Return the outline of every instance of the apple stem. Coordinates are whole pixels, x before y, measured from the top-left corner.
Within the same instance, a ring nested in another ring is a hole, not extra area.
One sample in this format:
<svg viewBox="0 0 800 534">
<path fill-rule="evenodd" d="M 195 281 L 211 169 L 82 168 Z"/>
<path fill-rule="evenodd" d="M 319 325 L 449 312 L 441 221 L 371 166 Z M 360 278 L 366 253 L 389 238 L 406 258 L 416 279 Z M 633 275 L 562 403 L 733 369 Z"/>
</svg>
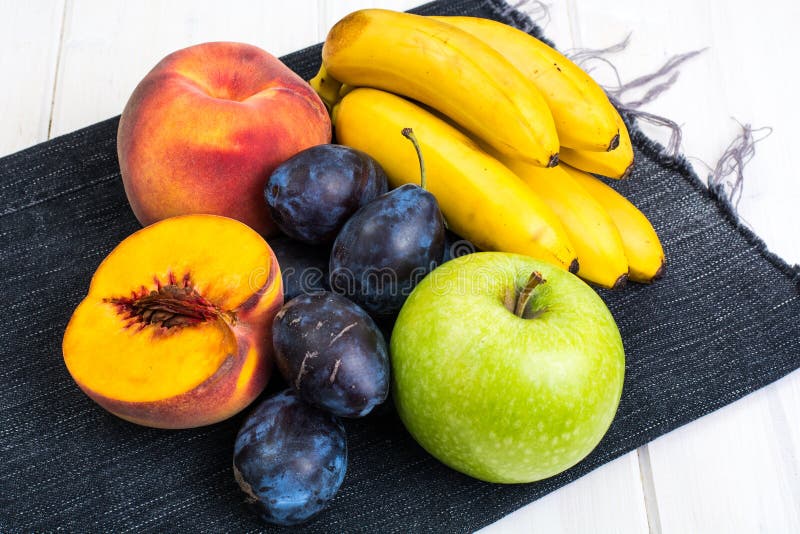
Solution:
<svg viewBox="0 0 800 534">
<path fill-rule="evenodd" d="M 533 271 L 529 277 L 524 287 L 517 298 L 514 310 L 514 314 L 521 318 L 524 318 L 524 314 L 533 291 L 537 286 L 546 281 L 539 272 Z"/>
<path fill-rule="evenodd" d="M 422 155 L 421 149 L 412 129 L 413 128 L 406 127 L 401 130 L 402 135 L 411 141 L 416 151 L 420 167 L 420 186 L 422 189 L 426 189 L 426 172 L 425 168 L 424 159 Z"/>
</svg>

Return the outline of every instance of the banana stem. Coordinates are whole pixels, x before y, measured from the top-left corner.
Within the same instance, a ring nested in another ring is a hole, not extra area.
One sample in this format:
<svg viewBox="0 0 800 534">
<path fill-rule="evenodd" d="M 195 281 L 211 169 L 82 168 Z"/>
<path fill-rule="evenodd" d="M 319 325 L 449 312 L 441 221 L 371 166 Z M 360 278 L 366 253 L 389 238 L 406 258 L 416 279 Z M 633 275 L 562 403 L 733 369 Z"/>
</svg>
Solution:
<svg viewBox="0 0 800 534">
<path fill-rule="evenodd" d="M 342 83 L 330 76 L 323 64 L 316 75 L 312 78 L 308 82 L 315 91 L 320 97 L 323 102 L 330 113 L 341 98 L 339 92 L 343 85 Z"/>
<path fill-rule="evenodd" d="M 421 149 L 412 129 L 407 127 L 402 129 L 401 133 L 405 137 L 411 141 L 416 151 L 420 167 L 420 186 L 422 189 L 426 189 L 426 172 L 425 168 L 424 159 L 422 155 Z"/>
</svg>

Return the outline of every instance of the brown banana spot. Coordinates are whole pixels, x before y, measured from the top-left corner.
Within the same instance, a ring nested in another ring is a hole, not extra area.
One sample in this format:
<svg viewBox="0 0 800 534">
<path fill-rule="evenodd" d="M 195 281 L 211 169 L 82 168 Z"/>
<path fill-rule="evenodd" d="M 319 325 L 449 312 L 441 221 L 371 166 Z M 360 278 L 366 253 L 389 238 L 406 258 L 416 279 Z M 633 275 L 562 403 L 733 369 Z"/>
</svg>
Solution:
<svg viewBox="0 0 800 534">
<path fill-rule="evenodd" d="M 328 58 L 336 54 L 339 50 L 347 48 L 351 43 L 357 39 L 369 23 L 371 17 L 362 11 L 356 11 L 347 15 L 333 26 L 329 32 L 324 43 L 322 53 L 323 63 L 327 63 Z"/>
<path fill-rule="evenodd" d="M 607 151 L 612 151 L 619 147 L 620 137 L 619 130 L 617 133 L 612 139 L 608 146 Z"/>
</svg>

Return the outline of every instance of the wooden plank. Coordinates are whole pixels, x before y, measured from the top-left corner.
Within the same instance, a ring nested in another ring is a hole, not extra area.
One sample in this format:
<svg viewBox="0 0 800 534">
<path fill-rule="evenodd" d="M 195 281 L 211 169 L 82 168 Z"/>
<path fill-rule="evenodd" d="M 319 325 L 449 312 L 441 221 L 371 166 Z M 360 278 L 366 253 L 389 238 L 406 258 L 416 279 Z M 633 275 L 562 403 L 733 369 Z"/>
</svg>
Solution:
<svg viewBox="0 0 800 534">
<path fill-rule="evenodd" d="M 595 532 L 625 534 L 639 534 L 649 530 L 639 478 L 639 466 L 635 451 L 602 466 L 593 472 L 509 515 L 479 532 L 483 534 L 527 533 L 536 532 L 551 534 Z"/>
<path fill-rule="evenodd" d="M 262 47 L 277 56 L 314 43 L 318 38 L 317 0 L 296 0 L 290 3 L 278 2 L 229 2 L 224 5 L 210 0 L 166 2 L 151 1 L 135 2 L 93 0 L 76 0 L 66 21 L 63 51 L 52 126 L 55 134 L 65 133 L 120 113 L 137 83 L 159 60 L 172 51 L 201 42 L 222 40 L 247 42 Z"/>
<path fill-rule="evenodd" d="M 10 0 L 0 0 L 0 70 L 3 74 L 3 89 L 0 93 L 0 116 L 4 125 L 0 130 L 0 157 L 47 139 L 64 9 L 64 1 L 39 0 L 21 3 Z"/>
<path fill-rule="evenodd" d="M 776 134 L 759 145 L 757 155 L 745 172 L 745 190 L 739 209 L 742 219 L 765 239 L 770 248 L 793 263 L 800 260 L 800 237 L 792 229 L 800 199 L 800 184 L 789 170 L 793 127 L 800 118 L 800 110 L 784 104 L 791 101 L 791 85 L 785 82 L 785 56 L 778 51 L 792 49 L 793 21 L 797 19 L 798 7 L 790 2 L 770 2 L 759 15 L 774 22 L 768 25 L 753 24 L 751 12 L 743 1 L 730 2 L 724 9 L 712 9 L 712 4 L 685 0 L 656 4 L 624 0 L 611 4 L 581 3 L 580 30 L 585 45 L 601 47 L 619 40 L 630 29 L 635 29 L 629 50 L 613 58 L 625 80 L 653 70 L 674 53 L 709 47 L 703 55 L 689 63 L 674 88 L 644 109 L 673 119 L 684 128 L 684 150 L 700 175 L 708 173 L 702 162 L 713 165 L 739 128 L 730 116 L 755 125 L 773 125 Z M 664 532 L 800 532 L 800 466 L 800 438 L 796 424 L 800 417 L 800 373 L 796 372 L 785 379 L 738 402 L 655 441 L 648 446 L 660 523 Z M 663 134 L 647 128 L 656 137 Z"/>
<path fill-rule="evenodd" d="M 417 0 L 339 0 L 332 2 L 325 0 L 319 0 L 319 18 L 320 22 L 319 33 L 319 41 L 324 41 L 329 29 L 339 20 L 349 13 L 359 9 L 372 8 L 390 9 L 397 11 L 404 11 L 422 4 Z"/>
<path fill-rule="evenodd" d="M 800 532 L 800 479 L 798 475 L 797 444 L 788 433 L 787 423 L 798 421 L 788 419 L 786 408 L 776 394 L 775 386 L 757 392 L 738 402 L 662 437 L 650 444 L 655 485 L 663 531 L 667 533 L 696 532 Z M 791 387 L 796 380 L 789 378 L 787 386 Z"/>
</svg>

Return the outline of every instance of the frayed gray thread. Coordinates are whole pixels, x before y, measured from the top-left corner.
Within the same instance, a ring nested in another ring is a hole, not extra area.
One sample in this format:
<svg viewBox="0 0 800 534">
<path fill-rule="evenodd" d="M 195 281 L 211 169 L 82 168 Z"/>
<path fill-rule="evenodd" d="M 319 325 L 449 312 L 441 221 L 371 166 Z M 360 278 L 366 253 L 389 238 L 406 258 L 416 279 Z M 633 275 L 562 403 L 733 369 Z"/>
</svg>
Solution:
<svg viewBox="0 0 800 534">
<path fill-rule="evenodd" d="M 584 67 L 586 60 L 593 59 L 597 59 L 607 61 L 604 56 L 610 54 L 621 52 L 625 50 L 629 44 L 632 35 L 631 31 L 622 41 L 605 48 L 598 49 L 580 48 L 565 50 L 564 55 L 580 66 Z M 618 73 L 614 67 L 614 72 L 619 81 Z"/>
<path fill-rule="evenodd" d="M 522 0 L 519 4 L 518 10 L 524 10 L 529 16 L 535 24 L 544 29 L 548 26 L 551 20 L 549 5 L 540 0 Z"/>
<path fill-rule="evenodd" d="M 670 88 L 671 88 L 680 75 L 680 71 L 674 71 L 667 80 L 656 84 L 648 88 L 645 93 L 640 99 L 626 102 L 626 107 L 635 109 L 653 101 Z M 630 89 L 631 85 L 626 83 L 622 88 L 622 92 Z M 620 98 L 617 94 L 618 100 Z"/>
<path fill-rule="evenodd" d="M 671 157 L 675 157 L 679 155 L 682 142 L 682 129 L 677 123 L 665 117 L 638 109 L 628 107 L 624 104 L 620 104 L 617 100 L 612 98 L 612 102 L 621 112 L 627 116 L 629 120 L 635 120 L 639 119 L 652 125 L 664 127 L 670 131 L 670 137 L 664 151 Z"/>
<path fill-rule="evenodd" d="M 609 66 L 617 80 L 617 86 L 605 89 L 615 106 L 631 120 L 640 119 L 645 122 L 670 129 L 670 138 L 665 150 L 672 157 L 679 155 L 682 142 L 682 129 L 677 123 L 665 117 L 641 110 L 641 106 L 652 102 L 671 87 L 679 77 L 681 65 L 705 51 L 705 48 L 673 56 L 653 73 L 641 76 L 623 84 L 616 68 L 604 55 L 623 51 L 629 43 L 632 34 L 628 34 L 624 40 L 607 48 L 597 50 L 577 49 L 570 58 L 585 69 L 589 61 L 598 59 Z M 743 190 L 744 168 L 755 155 L 755 144 L 767 137 L 773 130 L 769 127 L 754 129 L 749 124 L 745 125 L 740 124 L 743 131 L 732 140 L 718 161 L 708 180 L 708 185 L 716 194 L 726 198 L 735 212 L 738 208 Z M 623 100 L 623 94 L 635 88 L 647 88 L 643 96 L 636 100 Z M 757 139 L 752 134 L 764 131 L 765 135 Z M 653 85 L 649 85 L 658 79 L 663 80 Z"/>
<path fill-rule="evenodd" d="M 708 177 L 709 188 L 716 190 L 718 194 L 722 194 L 729 199 L 733 207 L 737 209 L 743 193 L 744 168 L 755 155 L 755 145 L 770 135 L 773 131 L 771 127 L 752 128 L 751 124 L 742 124 L 737 122 L 741 128 L 741 133 L 734 138 L 727 147 L 718 161 L 715 167 Z M 753 135 L 764 132 L 759 138 Z"/>
<path fill-rule="evenodd" d="M 623 40 L 606 48 L 598 49 L 581 48 L 568 51 L 567 56 L 587 72 L 594 70 L 591 63 L 598 61 L 608 65 L 617 81 L 615 87 L 603 87 L 616 107 L 631 120 L 639 119 L 653 125 L 664 127 L 670 130 L 670 139 L 665 150 L 673 157 L 679 155 L 682 139 L 682 131 L 680 125 L 670 119 L 639 109 L 644 105 L 653 101 L 670 88 L 677 80 L 680 74 L 679 66 L 701 53 L 706 49 L 696 50 L 673 56 L 658 69 L 652 73 L 640 76 L 626 83 L 622 82 L 617 67 L 605 56 L 624 51 L 630 42 L 632 33 L 629 33 Z M 623 95 L 636 88 L 646 88 L 644 95 L 634 100 L 625 100 Z"/>
<path fill-rule="evenodd" d="M 706 184 L 701 181 L 685 156 L 670 142 L 671 148 L 665 148 L 641 132 L 635 122 L 637 116 L 641 117 L 644 111 L 619 109 L 630 126 L 631 138 L 636 146 L 648 153 L 663 165 L 676 170 L 702 194 L 714 200 L 723 215 L 758 252 L 774 266 L 790 277 L 800 292 L 800 265 L 790 265 L 777 255 L 769 251 L 765 243 L 749 228 L 744 225 L 729 197 L 723 187 Z M 540 27 L 533 23 L 528 15 L 517 9 L 512 9 L 507 16 L 522 28 L 531 28 L 527 31 L 547 44 L 555 48 L 555 44 L 542 34 Z M 573 51 L 571 57 L 582 54 L 584 59 L 591 56 L 614 67 L 612 63 L 601 55 L 623 51 L 630 41 L 630 33 L 623 41 L 604 49 L 590 50 L 586 49 Z M 734 151 L 734 155 L 728 157 L 738 163 L 736 169 L 737 176 L 734 185 L 738 182 L 740 191 L 743 183 L 743 166 L 752 159 L 754 147 L 750 145 L 750 149 Z M 484 7 L 495 13 L 499 13 L 506 4 L 501 0 L 484 0 Z M 659 116 L 658 120 L 665 121 L 674 125 L 672 129 L 673 135 L 677 135 L 677 146 L 680 146 L 681 129 L 675 122 Z M 765 135 L 758 139 L 753 140 L 752 145 L 760 141 L 772 132 L 771 127 L 764 127 L 750 130 L 750 137 L 754 132 L 767 131 Z M 725 153 L 716 166 L 721 170 L 725 170 Z M 723 174 L 717 174 L 717 178 L 708 181 L 721 183 Z M 736 146 L 736 139 L 729 145 L 729 149 Z M 615 106 L 621 109 L 621 104 L 612 100 Z M 669 89 L 662 84 L 661 92 Z M 643 120 L 653 120 L 653 114 Z M 659 94 L 653 94 L 650 99 L 655 99 Z M 619 83 L 618 73 L 613 69 Z"/>
<path fill-rule="evenodd" d="M 550 23 L 550 13 L 549 6 L 540 0 L 519 0 L 513 3 L 509 2 L 506 6 L 498 11 L 504 19 L 515 13 L 525 13 L 527 20 L 525 24 L 521 25 L 520 29 L 528 33 L 537 27 L 540 29 L 544 28 Z"/>
<path fill-rule="evenodd" d="M 679 76 L 680 72 L 679 68 L 682 64 L 704 52 L 705 48 L 673 56 L 658 69 L 655 72 L 638 77 L 615 88 L 611 88 L 607 89 L 610 95 L 625 103 L 624 105 L 630 108 L 638 108 L 645 104 L 651 102 L 672 86 Z M 670 76 L 667 80 L 659 83 L 648 88 L 644 96 L 638 100 L 626 101 L 623 98 L 623 94 L 635 88 L 646 87 L 654 81 L 661 79 L 669 74 Z"/>
<path fill-rule="evenodd" d="M 629 122 L 641 120 L 652 125 L 667 128 L 670 132 L 670 137 L 663 154 L 673 158 L 679 158 L 682 141 L 682 127 L 671 119 L 642 110 L 641 107 L 655 100 L 674 85 L 680 74 L 680 66 L 704 52 L 707 48 L 695 50 L 672 56 L 658 70 L 623 83 L 616 67 L 606 56 L 625 51 L 631 40 L 632 32 L 619 42 L 601 49 L 578 48 L 565 51 L 565 55 L 590 74 L 596 68 L 592 63 L 602 63 L 608 66 L 616 80 L 616 87 L 604 87 L 612 102 Z M 708 178 L 708 187 L 717 195 L 726 199 L 734 213 L 742 197 L 744 168 L 755 155 L 755 144 L 767 137 L 773 130 L 768 127 L 754 129 L 749 125 L 740 125 L 743 132 L 731 141 Z M 524 19 L 520 25 L 527 32 L 540 36 L 542 27 L 551 20 L 548 5 L 540 0 L 520 0 L 513 4 L 508 3 L 500 10 L 496 0 L 487 0 L 489 4 L 504 17 L 511 16 Z M 624 95 L 634 89 L 645 89 L 644 94 L 637 99 L 625 99 Z M 755 139 L 753 133 L 765 131 L 765 136 Z"/>
</svg>

